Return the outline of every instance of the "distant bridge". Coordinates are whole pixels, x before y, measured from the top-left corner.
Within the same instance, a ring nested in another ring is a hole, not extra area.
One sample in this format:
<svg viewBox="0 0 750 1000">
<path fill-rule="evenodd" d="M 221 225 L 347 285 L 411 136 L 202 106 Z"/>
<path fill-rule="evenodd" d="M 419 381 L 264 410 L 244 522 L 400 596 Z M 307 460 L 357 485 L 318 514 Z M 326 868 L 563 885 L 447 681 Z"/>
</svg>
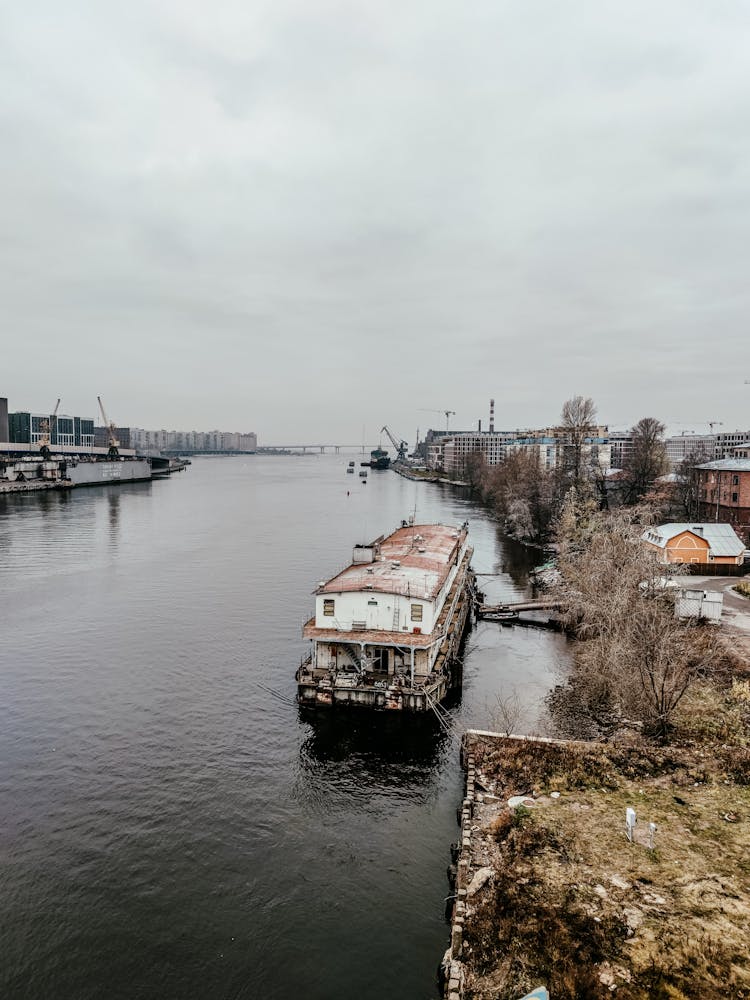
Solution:
<svg viewBox="0 0 750 1000">
<path fill-rule="evenodd" d="M 257 447 L 257 453 L 270 452 L 295 451 L 305 452 L 309 450 L 324 453 L 328 450 L 332 450 L 337 454 L 342 450 L 359 450 L 362 454 L 375 448 L 379 445 L 355 444 L 316 444 L 297 444 L 263 445 Z"/>
</svg>

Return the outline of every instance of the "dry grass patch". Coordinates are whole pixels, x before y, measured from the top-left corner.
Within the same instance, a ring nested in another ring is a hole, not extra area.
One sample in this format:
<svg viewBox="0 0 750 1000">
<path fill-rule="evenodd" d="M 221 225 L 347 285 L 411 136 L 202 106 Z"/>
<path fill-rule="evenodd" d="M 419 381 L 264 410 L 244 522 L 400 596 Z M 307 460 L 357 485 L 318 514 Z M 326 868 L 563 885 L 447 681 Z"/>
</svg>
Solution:
<svg viewBox="0 0 750 1000">
<path fill-rule="evenodd" d="M 727 674 L 719 684 L 715 678 L 695 684 L 687 693 L 675 719 L 673 738 L 679 742 L 700 745 L 724 744 L 728 743 L 734 746 L 747 746 L 750 742 L 750 679 L 734 674 Z"/>
<path fill-rule="evenodd" d="M 476 866 L 492 865 L 496 876 L 471 901 L 466 926 L 467 996 L 489 1000 L 513 1000 L 542 981 L 556 1000 L 618 996 L 629 1000 L 728 997 L 750 997 L 750 962 L 746 927 L 750 917 L 750 757 L 743 747 L 724 747 L 721 755 L 688 748 L 624 748 L 520 743 L 503 738 L 476 740 L 475 753 L 480 780 L 490 794 L 478 808 L 472 846 Z M 537 800 L 534 808 L 516 814 L 505 806 L 508 796 L 533 792 Z M 639 817 L 634 844 L 625 839 L 625 807 L 634 806 Z M 657 823 L 653 851 L 648 846 L 648 822 Z"/>
</svg>

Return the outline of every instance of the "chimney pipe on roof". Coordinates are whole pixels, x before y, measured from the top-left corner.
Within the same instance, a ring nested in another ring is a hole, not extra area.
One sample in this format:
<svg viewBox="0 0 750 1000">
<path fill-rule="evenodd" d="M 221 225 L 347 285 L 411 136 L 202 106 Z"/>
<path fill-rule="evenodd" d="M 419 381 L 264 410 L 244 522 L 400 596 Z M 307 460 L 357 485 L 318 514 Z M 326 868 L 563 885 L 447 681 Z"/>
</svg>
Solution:
<svg viewBox="0 0 750 1000">
<path fill-rule="evenodd" d="M 480 418 L 478 421 L 478 433 L 481 434 L 482 430 L 482 422 Z"/>
<path fill-rule="evenodd" d="M 490 399 L 490 404 L 489 430 L 489 433 L 494 433 L 494 407 L 495 403 L 494 399 Z"/>
</svg>

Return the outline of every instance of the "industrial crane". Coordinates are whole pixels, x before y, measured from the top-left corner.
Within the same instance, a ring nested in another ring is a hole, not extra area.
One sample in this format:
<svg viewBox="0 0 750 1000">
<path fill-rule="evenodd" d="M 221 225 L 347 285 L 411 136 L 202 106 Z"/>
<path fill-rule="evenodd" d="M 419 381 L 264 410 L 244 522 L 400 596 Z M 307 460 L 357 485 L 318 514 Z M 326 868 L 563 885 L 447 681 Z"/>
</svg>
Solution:
<svg viewBox="0 0 750 1000">
<path fill-rule="evenodd" d="M 116 435 L 116 428 L 113 422 L 109 421 L 100 396 L 97 396 L 99 406 L 103 421 L 108 433 L 109 446 L 108 453 L 108 458 L 115 459 L 119 457 L 119 441 Z"/>
<path fill-rule="evenodd" d="M 40 444 L 40 453 L 45 461 L 50 457 L 50 445 L 52 432 L 61 400 L 58 398 L 55 408 L 51 416 L 42 421 L 42 434 L 39 440 Z"/>
<path fill-rule="evenodd" d="M 384 431 L 391 442 L 397 453 L 397 461 L 405 461 L 406 457 L 406 451 L 408 444 L 405 440 L 398 441 L 385 424 L 381 430 L 381 435 Z"/>
<path fill-rule="evenodd" d="M 446 434 L 449 429 L 449 419 L 451 415 L 456 415 L 456 411 L 454 411 L 447 409 L 443 410 L 427 409 L 422 408 L 421 411 L 426 412 L 438 413 L 444 415 L 446 419 Z"/>
<path fill-rule="evenodd" d="M 674 423 L 679 427 L 684 427 L 682 428 L 706 425 L 710 427 L 710 432 L 713 433 L 715 426 L 723 426 L 723 421 L 687 421 L 683 422 L 675 421 Z"/>
</svg>

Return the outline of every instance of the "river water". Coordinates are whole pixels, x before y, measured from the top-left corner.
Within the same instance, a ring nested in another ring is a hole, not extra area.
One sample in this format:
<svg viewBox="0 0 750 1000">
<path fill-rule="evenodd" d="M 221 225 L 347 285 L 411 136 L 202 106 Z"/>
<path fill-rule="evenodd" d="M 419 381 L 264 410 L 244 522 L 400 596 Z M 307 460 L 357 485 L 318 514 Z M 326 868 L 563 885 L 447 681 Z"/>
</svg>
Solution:
<svg viewBox="0 0 750 1000">
<path fill-rule="evenodd" d="M 525 594 L 528 553 L 504 542 L 483 511 L 451 489 L 373 471 L 366 486 L 344 472 L 349 456 L 201 458 L 169 481 L 0 499 L 0 995 L 4 998 L 190 998 L 427 999 L 436 997 L 435 970 L 447 943 L 445 874 L 463 786 L 455 743 L 431 720 L 340 714 L 303 719 L 294 705 L 294 671 L 305 649 L 300 625 L 312 613 L 314 584 L 348 563 L 352 544 L 392 530 L 416 509 L 417 521 L 470 522 L 476 570 L 489 599 Z M 525 709 L 520 726 L 539 730 L 539 702 L 567 661 L 566 641 L 553 633 L 483 624 L 468 636 L 462 698 L 451 710 L 459 725 L 486 726 L 495 695 L 517 693 Z"/>
</svg>

